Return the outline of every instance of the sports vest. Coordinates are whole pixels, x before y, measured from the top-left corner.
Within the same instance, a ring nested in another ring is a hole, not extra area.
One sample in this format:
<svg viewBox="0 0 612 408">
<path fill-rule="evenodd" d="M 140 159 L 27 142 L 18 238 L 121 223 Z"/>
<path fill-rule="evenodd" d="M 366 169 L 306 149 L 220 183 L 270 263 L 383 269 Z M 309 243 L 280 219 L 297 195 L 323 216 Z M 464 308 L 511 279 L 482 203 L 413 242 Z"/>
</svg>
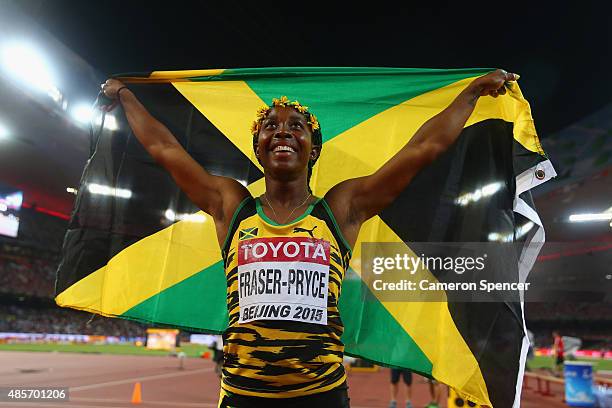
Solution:
<svg viewBox="0 0 612 408">
<path fill-rule="evenodd" d="M 248 197 L 240 205 L 234 214 L 222 252 L 227 282 L 227 303 L 230 323 L 224 334 L 224 361 L 222 387 L 227 391 L 243 395 L 273 398 L 284 398 L 308 395 L 331 390 L 343 384 L 346 377 L 342 361 L 344 346 L 340 339 L 344 328 L 337 308 L 342 281 L 351 256 L 350 248 L 343 237 L 327 203 L 322 198 L 310 205 L 303 215 L 287 224 L 279 224 L 265 216 L 259 199 Z"/>
</svg>

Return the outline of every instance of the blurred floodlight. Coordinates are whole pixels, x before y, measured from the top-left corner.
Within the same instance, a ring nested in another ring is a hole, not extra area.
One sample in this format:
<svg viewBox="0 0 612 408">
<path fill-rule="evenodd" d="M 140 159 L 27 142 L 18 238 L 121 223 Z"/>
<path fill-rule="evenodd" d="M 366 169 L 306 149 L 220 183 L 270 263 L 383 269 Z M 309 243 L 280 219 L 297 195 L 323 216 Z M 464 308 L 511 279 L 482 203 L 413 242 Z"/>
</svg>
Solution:
<svg viewBox="0 0 612 408">
<path fill-rule="evenodd" d="M 15 208 L 19 208 L 22 206 L 23 202 L 23 194 L 20 192 L 16 192 L 18 193 L 14 193 L 7 196 L 5 196 L 5 203 L 9 206 Z"/>
<path fill-rule="evenodd" d="M 184 221 L 202 223 L 206 221 L 205 215 L 198 213 L 189 214 L 187 213 L 183 214 L 177 213 L 170 209 L 167 209 L 164 214 L 166 219 L 170 221 Z"/>
<path fill-rule="evenodd" d="M 605 212 L 603 213 L 590 213 L 574 214 L 570 215 L 569 220 L 571 222 L 578 222 L 601 221 L 612 221 L 612 212 Z"/>
<path fill-rule="evenodd" d="M 128 199 L 132 197 L 132 192 L 126 189 L 114 188 L 109 186 L 92 183 L 88 185 L 89 192 L 93 194 L 103 195 L 110 196 L 115 196 L 115 197 Z"/>
<path fill-rule="evenodd" d="M 88 124 L 91 120 L 94 112 L 90 105 L 86 104 L 78 104 L 72 108 L 70 112 L 72 117 L 79 123 Z"/>
<path fill-rule="evenodd" d="M 0 58 L 4 69 L 13 77 L 40 91 L 44 92 L 56 102 L 60 102 L 62 98 L 62 94 L 55 84 L 55 80 L 52 71 L 42 55 L 34 48 L 29 45 L 25 44 L 14 43 L 5 45 L 2 49 Z"/>
<path fill-rule="evenodd" d="M 170 209 L 167 209 L 164 214 L 167 220 L 168 219 L 170 221 L 175 221 L 176 217 L 176 215 L 174 211 Z"/>
<path fill-rule="evenodd" d="M 78 122 L 82 124 L 88 124 L 94 119 L 93 121 L 96 126 L 99 126 L 102 122 L 102 114 L 96 115 L 98 112 L 89 105 L 84 103 L 80 103 L 82 104 L 75 105 L 70 111 L 72 117 Z M 106 113 L 104 119 L 104 128 L 108 130 L 114 131 L 118 129 L 118 124 L 116 119 L 113 115 Z"/>
<path fill-rule="evenodd" d="M 104 119 L 104 128 L 108 130 L 114 131 L 118 129 L 118 124 L 116 119 L 113 115 L 106 113 Z M 102 115 L 98 115 L 94 121 L 94 124 L 99 127 L 102 122 Z"/>
<path fill-rule="evenodd" d="M 493 232 L 488 234 L 488 240 L 490 241 L 509 242 L 510 242 L 512 238 L 512 234 L 502 234 L 495 232 Z"/>
<path fill-rule="evenodd" d="M 473 191 L 463 194 L 456 199 L 455 202 L 458 205 L 465 206 L 471 203 L 476 202 L 485 197 L 491 196 L 501 189 L 503 185 L 500 181 L 495 183 L 491 183 Z"/>
<path fill-rule="evenodd" d="M 1 122 L 0 125 L 0 139 L 3 139 L 8 137 L 9 135 L 8 127 L 7 129 Z"/>
<path fill-rule="evenodd" d="M 535 225 L 533 222 L 530 221 L 518 228 L 516 234 L 516 238 L 519 238 L 527 234 Z"/>
<path fill-rule="evenodd" d="M 113 131 L 118 129 L 118 125 L 115 116 L 107 114 L 105 118 L 104 125 L 105 128 L 109 130 Z"/>
<path fill-rule="evenodd" d="M 506 234 L 496 233 L 498 232 L 493 232 L 488 235 L 488 241 L 507 242 L 512 242 L 516 239 L 520 238 L 527 234 L 535 225 L 533 222 L 530 221 L 525 224 L 521 226 L 516 229 L 515 233 Z"/>
</svg>

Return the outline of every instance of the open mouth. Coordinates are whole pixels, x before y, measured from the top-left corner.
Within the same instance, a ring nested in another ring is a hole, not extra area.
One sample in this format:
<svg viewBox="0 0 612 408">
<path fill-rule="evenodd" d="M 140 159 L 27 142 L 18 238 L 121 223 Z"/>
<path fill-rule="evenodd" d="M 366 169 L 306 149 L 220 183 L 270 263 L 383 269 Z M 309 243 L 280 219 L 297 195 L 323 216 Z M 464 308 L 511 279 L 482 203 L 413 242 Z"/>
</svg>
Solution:
<svg viewBox="0 0 612 408">
<path fill-rule="evenodd" d="M 274 153 L 281 152 L 290 152 L 295 153 L 295 149 L 292 148 L 292 147 L 284 145 L 278 145 L 280 146 L 276 146 L 273 150 Z"/>
</svg>

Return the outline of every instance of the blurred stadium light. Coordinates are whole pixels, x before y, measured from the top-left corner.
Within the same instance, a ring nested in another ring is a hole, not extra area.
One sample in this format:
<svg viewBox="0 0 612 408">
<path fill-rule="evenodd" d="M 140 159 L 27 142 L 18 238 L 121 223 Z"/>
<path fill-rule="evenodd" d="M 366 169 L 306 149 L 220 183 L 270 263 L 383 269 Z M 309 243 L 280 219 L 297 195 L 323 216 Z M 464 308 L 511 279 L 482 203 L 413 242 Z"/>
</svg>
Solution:
<svg viewBox="0 0 612 408">
<path fill-rule="evenodd" d="M 74 106 L 70 111 L 72 117 L 79 123 L 88 124 L 91 120 L 93 116 L 93 110 L 90 105 L 81 103 Z"/>
<path fill-rule="evenodd" d="M 8 138 L 8 137 L 10 133 L 8 129 L 4 124 L 0 123 L 0 140 Z"/>
<path fill-rule="evenodd" d="M 497 192 L 502 186 L 502 182 L 494 182 L 486 185 L 471 192 L 463 194 L 456 199 L 455 203 L 462 206 L 465 206 L 473 202 L 476 202 L 485 197 L 491 196 Z"/>
<path fill-rule="evenodd" d="M 488 234 L 488 241 L 507 242 L 512 242 L 526 235 L 535 225 L 533 222 L 530 221 L 516 229 L 515 233 L 511 234 L 502 234 L 495 232 Z"/>
<path fill-rule="evenodd" d="M 61 103 L 64 97 L 56 85 L 56 79 L 48 61 L 39 51 L 30 44 L 22 43 L 9 43 L 3 45 L 1 53 L 2 65 L 5 71 L 12 77 L 36 90 L 44 92 L 57 103 Z"/>
<path fill-rule="evenodd" d="M 612 221 L 612 212 L 605 212 L 603 213 L 586 213 L 574 214 L 570 215 L 569 220 L 571 222 L 578 222 L 601 221 Z"/>
<path fill-rule="evenodd" d="M 172 221 L 183 220 L 181 221 L 197 222 L 202 223 L 206 221 L 206 217 L 202 214 L 198 213 L 190 214 L 186 213 L 184 214 L 180 213 L 176 213 L 171 209 L 167 209 L 164 214 L 167 220 Z"/>
<path fill-rule="evenodd" d="M 132 191 L 127 189 L 116 188 L 104 185 L 103 185 L 93 183 L 88 185 L 88 189 L 90 193 L 94 194 L 110 196 L 115 196 L 115 197 L 128 199 L 132 197 Z"/>
<path fill-rule="evenodd" d="M 100 111 L 96 111 L 90 104 L 83 103 L 79 103 L 73 107 L 70 111 L 71 117 L 79 123 L 85 125 L 89 125 L 93 121 L 94 124 L 98 126 L 102 123 L 102 116 Z M 114 116 L 107 113 L 104 118 L 104 128 L 113 131 L 118 129 L 118 124 L 116 119 Z"/>
<path fill-rule="evenodd" d="M 118 129 L 118 124 L 116 119 L 113 115 L 106 114 L 104 118 L 104 128 L 113 131 Z M 99 126 L 102 120 L 102 116 L 99 116 L 95 121 L 94 123 Z"/>
</svg>

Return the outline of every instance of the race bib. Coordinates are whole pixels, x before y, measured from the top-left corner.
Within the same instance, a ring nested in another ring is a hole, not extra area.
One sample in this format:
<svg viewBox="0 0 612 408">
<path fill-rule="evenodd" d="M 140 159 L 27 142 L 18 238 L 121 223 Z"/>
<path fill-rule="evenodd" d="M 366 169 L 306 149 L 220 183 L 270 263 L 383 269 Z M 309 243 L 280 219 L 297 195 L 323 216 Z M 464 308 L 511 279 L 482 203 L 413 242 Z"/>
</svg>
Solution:
<svg viewBox="0 0 612 408">
<path fill-rule="evenodd" d="M 287 320 L 327 325 L 327 306 L 330 260 L 330 245 L 328 241 L 304 237 L 273 237 L 271 238 L 258 238 L 241 241 L 238 248 L 238 281 L 240 316 L 239 322 L 244 323 L 257 320 Z"/>
</svg>

